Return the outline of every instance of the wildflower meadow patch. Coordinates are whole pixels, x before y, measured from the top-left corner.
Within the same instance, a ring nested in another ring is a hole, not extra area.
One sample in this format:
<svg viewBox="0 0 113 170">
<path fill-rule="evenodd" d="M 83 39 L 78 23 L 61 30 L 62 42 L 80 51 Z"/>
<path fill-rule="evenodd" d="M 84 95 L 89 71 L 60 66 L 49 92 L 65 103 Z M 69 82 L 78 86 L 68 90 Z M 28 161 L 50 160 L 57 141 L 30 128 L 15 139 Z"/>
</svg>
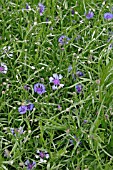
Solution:
<svg viewBox="0 0 113 170">
<path fill-rule="evenodd" d="M 0 170 L 91 170 L 113 170 L 113 4 L 112 0 L 71 0 L 73 1 L 65 0 L 64 1 L 54 0 L 50 1 L 46 0 L 41 1 L 11 0 L 1 0 L 0 5 L 0 95 L 1 93 L 0 104 Z"/>
</svg>

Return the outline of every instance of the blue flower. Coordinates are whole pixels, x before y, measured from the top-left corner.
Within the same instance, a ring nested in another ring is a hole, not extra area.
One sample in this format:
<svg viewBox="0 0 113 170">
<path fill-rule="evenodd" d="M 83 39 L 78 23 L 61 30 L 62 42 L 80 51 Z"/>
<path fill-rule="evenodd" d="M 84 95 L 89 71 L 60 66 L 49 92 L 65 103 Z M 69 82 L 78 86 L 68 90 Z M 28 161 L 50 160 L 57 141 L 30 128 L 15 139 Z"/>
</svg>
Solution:
<svg viewBox="0 0 113 170">
<path fill-rule="evenodd" d="M 38 4 L 40 16 L 42 16 L 44 12 L 45 8 L 46 7 L 42 4 L 40 3 Z"/>
<path fill-rule="evenodd" d="M 84 75 L 83 72 L 79 71 L 77 71 L 76 74 L 78 77 L 82 77 Z"/>
<path fill-rule="evenodd" d="M 86 18 L 89 19 L 93 18 L 94 14 L 94 13 L 90 11 L 86 14 Z"/>
<path fill-rule="evenodd" d="M 81 92 L 83 87 L 81 86 L 83 85 L 79 84 L 75 86 L 77 93 L 80 93 Z"/>
<path fill-rule="evenodd" d="M 49 158 L 49 154 L 45 151 L 43 151 L 37 150 L 37 153 L 36 158 L 39 158 L 40 159 L 39 163 L 46 163 L 48 158 Z"/>
<path fill-rule="evenodd" d="M 8 69 L 6 65 L 3 63 L 1 63 L 0 66 L 0 73 L 6 74 Z"/>
<path fill-rule="evenodd" d="M 72 15 L 76 14 L 75 13 L 74 9 L 72 9 L 71 12 Z"/>
<path fill-rule="evenodd" d="M 29 5 L 28 4 L 27 2 L 26 5 L 26 9 L 29 10 L 31 9 Z"/>
<path fill-rule="evenodd" d="M 30 86 L 28 85 L 24 85 L 24 89 L 28 91 L 30 90 Z"/>
<path fill-rule="evenodd" d="M 104 15 L 104 19 L 109 20 L 113 19 L 113 14 L 111 13 L 105 13 Z"/>
<path fill-rule="evenodd" d="M 14 136 L 15 132 L 14 128 L 10 128 L 10 129 L 11 132 Z"/>
<path fill-rule="evenodd" d="M 27 110 L 32 111 L 34 107 L 34 104 L 30 103 L 25 106 L 27 106 Z"/>
<path fill-rule="evenodd" d="M 68 36 L 62 35 L 58 40 L 58 41 L 60 44 L 61 45 L 68 44 L 68 41 L 71 39 L 67 37 Z"/>
<path fill-rule="evenodd" d="M 34 92 L 39 93 L 37 94 L 42 94 L 46 92 L 45 87 L 44 85 L 40 83 L 36 83 L 34 86 Z"/>
<path fill-rule="evenodd" d="M 29 160 L 28 159 L 25 163 L 26 166 L 27 164 L 27 170 L 30 170 L 34 168 L 32 167 L 36 167 L 36 162 L 34 160 L 31 164 Z"/>
<path fill-rule="evenodd" d="M 27 111 L 27 106 L 23 105 L 19 107 L 18 110 L 20 113 L 21 114 L 25 114 Z"/>
<path fill-rule="evenodd" d="M 64 87 L 64 84 L 61 84 L 60 81 L 63 77 L 61 74 L 57 75 L 59 74 L 55 73 L 52 75 L 54 76 L 49 78 L 50 83 L 53 83 L 52 89 L 55 90 L 59 88 L 57 87 Z"/>
<path fill-rule="evenodd" d="M 68 68 L 68 72 L 71 72 L 72 68 L 72 66 L 71 64 Z"/>
</svg>

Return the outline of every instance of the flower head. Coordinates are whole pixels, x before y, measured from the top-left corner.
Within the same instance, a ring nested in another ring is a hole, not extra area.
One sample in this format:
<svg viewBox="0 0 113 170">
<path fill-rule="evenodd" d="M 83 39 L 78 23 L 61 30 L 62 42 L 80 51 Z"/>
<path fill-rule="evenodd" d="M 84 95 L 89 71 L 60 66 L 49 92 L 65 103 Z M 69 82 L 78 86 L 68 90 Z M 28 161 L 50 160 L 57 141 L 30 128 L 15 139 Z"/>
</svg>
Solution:
<svg viewBox="0 0 113 170">
<path fill-rule="evenodd" d="M 39 83 L 38 83 L 34 85 L 34 92 L 39 93 L 37 94 L 42 94 L 46 92 L 45 87 L 43 84 Z"/>
<path fill-rule="evenodd" d="M 41 151 L 37 150 L 37 154 L 39 155 L 36 155 L 36 158 L 40 158 L 40 163 L 46 163 L 48 158 L 49 158 L 49 154 L 45 151 Z"/>
<path fill-rule="evenodd" d="M 27 111 L 27 106 L 23 105 L 19 107 L 18 110 L 20 113 L 21 114 L 25 114 Z"/>
<path fill-rule="evenodd" d="M 20 126 L 19 128 L 10 128 L 11 133 L 15 136 L 16 136 L 16 133 L 21 134 L 19 135 L 23 134 L 23 127 Z"/>
<path fill-rule="evenodd" d="M 42 4 L 40 3 L 38 4 L 40 16 L 42 16 L 44 12 L 45 8 L 46 7 Z"/>
<path fill-rule="evenodd" d="M 81 77 L 85 74 L 82 73 L 84 72 L 78 71 L 76 72 L 76 76 Z"/>
<path fill-rule="evenodd" d="M 90 11 L 86 14 L 86 18 L 89 19 L 93 18 L 94 14 L 94 13 Z"/>
<path fill-rule="evenodd" d="M 14 128 L 10 128 L 10 129 L 11 132 L 14 136 L 15 132 Z"/>
<path fill-rule="evenodd" d="M 0 73 L 6 74 L 8 69 L 6 65 L 3 63 L 1 63 L 0 66 Z"/>
<path fill-rule="evenodd" d="M 61 45 L 68 44 L 68 41 L 71 39 L 67 37 L 68 36 L 62 35 L 58 40 L 58 41 L 60 44 Z"/>
<path fill-rule="evenodd" d="M 73 136 L 74 139 L 70 139 L 69 141 L 71 145 L 74 145 L 74 141 L 76 141 L 80 146 L 81 142 L 81 140 L 80 142 L 76 135 Z"/>
<path fill-rule="evenodd" d="M 26 5 L 26 9 L 28 10 L 32 9 L 31 8 L 28 4 L 27 2 Z"/>
<path fill-rule="evenodd" d="M 81 86 L 83 85 L 79 84 L 75 86 L 77 93 L 80 93 L 81 92 L 83 87 Z"/>
<path fill-rule="evenodd" d="M 20 126 L 17 130 L 17 131 L 19 134 L 23 134 L 24 130 L 23 132 L 23 127 Z"/>
<path fill-rule="evenodd" d="M 32 111 L 34 107 L 34 104 L 30 103 L 25 106 L 27 106 L 27 110 Z"/>
<path fill-rule="evenodd" d="M 30 86 L 28 85 L 24 85 L 24 89 L 28 91 L 30 90 Z"/>
<path fill-rule="evenodd" d="M 83 122 L 83 123 L 87 123 L 89 121 L 85 119 Z"/>
<path fill-rule="evenodd" d="M 36 166 L 36 162 L 34 160 L 31 164 L 29 160 L 28 159 L 25 163 L 26 166 L 27 164 L 27 170 L 32 170 L 34 166 L 35 168 Z"/>
<path fill-rule="evenodd" d="M 70 144 L 74 145 L 72 144 L 74 144 L 74 140 L 72 139 L 69 140 Z M 75 134 L 73 137 L 75 140 L 79 140 L 78 139 Z"/>
<path fill-rule="evenodd" d="M 104 15 L 104 19 L 109 20 L 113 19 L 113 14 L 111 13 L 105 13 Z"/>
<path fill-rule="evenodd" d="M 59 87 L 63 87 L 64 85 L 65 84 L 60 84 L 60 80 L 61 80 L 63 76 L 60 74 L 59 75 L 55 73 L 55 74 L 52 75 L 54 76 L 49 78 L 50 83 L 53 83 L 52 89 L 55 90 Z"/>
<path fill-rule="evenodd" d="M 5 149 L 4 153 L 4 157 L 8 157 L 7 158 L 11 157 L 10 152 L 8 149 Z"/>
<path fill-rule="evenodd" d="M 72 9 L 71 12 L 72 15 L 76 14 L 75 13 L 74 9 Z"/>
<path fill-rule="evenodd" d="M 71 64 L 68 68 L 68 73 L 71 72 L 72 68 L 72 66 Z"/>
</svg>

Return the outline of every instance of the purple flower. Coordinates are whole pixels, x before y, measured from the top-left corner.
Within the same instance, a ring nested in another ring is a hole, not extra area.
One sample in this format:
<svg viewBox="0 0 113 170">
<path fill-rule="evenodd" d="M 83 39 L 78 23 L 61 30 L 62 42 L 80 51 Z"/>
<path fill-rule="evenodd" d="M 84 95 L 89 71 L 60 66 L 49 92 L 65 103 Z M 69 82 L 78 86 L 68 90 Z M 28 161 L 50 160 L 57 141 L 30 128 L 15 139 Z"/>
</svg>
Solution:
<svg viewBox="0 0 113 170">
<path fill-rule="evenodd" d="M 74 140 L 72 139 L 71 138 L 69 142 L 73 145 L 74 144 Z M 74 135 L 73 138 L 78 141 L 78 137 L 77 139 L 76 135 Z"/>
<path fill-rule="evenodd" d="M 40 16 L 42 16 L 44 12 L 45 8 L 46 7 L 42 4 L 40 3 L 38 4 Z"/>
<path fill-rule="evenodd" d="M 55 73 L 55 74 L 52 75 L 54 76 L 49 78 L 50 83 L 51 83 L 55 84 L 52 86 L 53 91 L 54 90 L 58 89 L 58 87 L 63 87 L 64 85 L 65 84 L 60 84 L 60 80 L 61 80 L 63 76 L 60 74 L 59 75 Z"/>
<path fill-rule="evenodd" d="M 77 93 L 80 93 L 81 92 L 83 87 L 81 86 L 83 85 L 79 84 L 75 86 Z"/>
<path fill-rule="evenodd" d="M 37 94 L 42 94 L 46 92 L 45 87 L 43 84 L 39 83 L 38 83 L 34 85 L 34 92 L 39 93 Z"/>
<path fill-rule="evenodd" d="M 30 170 L 34 168 L 32 167 L 36 167 L 36 162 L 34 160 L 31 164 L 29 160 L 28 159 L 25 163 L 26 166 L 27 164 L 27 170 Z"/>
<path fill-rule="evenodd" d="M 29 10 L 31 9 L 29 5 L 28 4 L 27 2 L 26 5 L 26 9 Z"/>
<path fill-rule="evenodd" d="M 68 72 L 71 72 L 72 68 L 72 66 L 71 64 L 68 68 Z"/>
<path fill-rule="evenodd" d="M 111 13 L 105 13 L 104 15 L 104 19 L 109 20 L 113 19 L 113 14 Z"/>
<path fill-rule="evenodd" d="M 74 138 L 77 143 L 78 141 L 79 146 L 81 144 L 81 140 L 80 142 L 76 135 L 74 135 L 73 138 Z M 69 142 L 72 144 L 70 145 L 74 145 L 74 140 L 72 139 L 71 138 Z"/>
<path fill-rule="evenodd" d="M 10 128 L 11 133 L 15 136 L 16 136 L 16 132 L 20 134 L 23 134 L 23 127 L 20 126 L 17 130 L 17 128 Z"/>
<path fill-rule="evenodd" d="M 58 110 L 61 110 L 62 108 L 59 104 L 58 106 Z"/>
<path fill-rule="evenodd" d="M 58 41 L 60 44 L 61 45 L 68 44 L 68 41 L 71 39 L 67 37 L 68 36 L 62 35 L 58 40 Z"/>
<path fill-rule="evenodd" d="M 7 158 L 11 157 L 10 152 L 8 149 L 5 149 L 4 153 L 4 157 L 8 157 Z"/>
<path fill-rule="evenodd" d="M 20 126 L 17 130 L 17 131 L 19 134 L 23 134 L 24 130 L 23 132 L 23 127 Z"/>
<path fill-rule="evenodd" d="M 40 163 L 46 163 L 48 158 L 49 158 L 49 154 L 45 151 L 41 151 L 37 150 L 37 154 L 39 155 L 36 155 L 36 158 L 40 158 Z"/>
<path fill-rule="evenodd" d="M 76 36 L 75 41 L 77 41 L 81 39 L 81 35 L 77 35 L 77 38 Z"/>
<path fill-rule="evenodd" d="M 76 14 L 75 13 L 74 9 L 71 10 L 72 15 Z"/>
<path fill-rule="evenodd" d="M 82 121 L 85 123 L 86 123 L 89 121 L 87 120 Z"/>
<path fill-rule="evenodd" d="M 6 65 L 3 63 L 1 63 L 0 66 L 0 73 L 6 74 L 8 69 Z"/>
<path fill-rule="evenodd" d="M 32 111 L 34 107 L 34 104 L 30 103 L 25 106 L 27 106 L 27 110 Z"/>
<path fill-rule="evenodd" d="M 28 91 L 30 90 L 30 86 L 28 85 L 24 85 L 24 89 Z"/>
<path fill-rule="evenodd" d="M 21 114 L 25 114 L 27 111 L 27 106 L 23 105 L 19 107 L 18 110 L 20 113 Z"/>
<path fill-rule="evenodd" d="M 11 132 L 14 136 L 15 132 L 14 128 L 10 128 L 10 129 Z"/>
<path fill-rule="evenodd" d="M 94 14 L 94 13 L 90 11 L 86 14 L 86 18 L 89 19 L 93 18 Z"/>
<path fill-rule="evenodd" d="M 76 72 L 76 76 L 81 77 L 85 74 L 82 73 L 84 72 L 78 71 Z"/>
</svg>

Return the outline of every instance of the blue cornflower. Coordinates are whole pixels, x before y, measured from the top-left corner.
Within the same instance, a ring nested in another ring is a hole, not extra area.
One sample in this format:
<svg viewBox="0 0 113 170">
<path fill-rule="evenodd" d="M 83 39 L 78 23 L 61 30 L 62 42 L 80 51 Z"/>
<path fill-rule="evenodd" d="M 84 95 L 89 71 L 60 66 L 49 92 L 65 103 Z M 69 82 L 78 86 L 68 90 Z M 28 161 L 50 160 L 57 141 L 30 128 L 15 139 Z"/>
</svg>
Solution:
<svg viewBox="0 0 113 170">
<path fill-rule="evenodd" d="M 76 76 L 81 77 L 85 74 L 82 73 L 84 72 L 78 71 L 76 72 Z"/>
<path fill-rule="evenodd" d="M 68 44 L 68 41 L 71 39 L 67 37 L 68 36 L 62 35 L 58 40 L 58 41 L 60 44 L 61 45 Z"/>
<path fill-rule="evenodd" d="M 78 141 L 79 146 L 81 144 L 81 140 L 80 142 L 76 135 L 74 135 L 73 138 L 74 138 L 77 143 Z M 74 141 L 75 140 L 71 139 L 69 141 L 71 145 L 74 145 Z"/>
<path fill-rule="evenodd" d="M 6 65 L 3 63 L 1 63 L 0 66 L 0 73 L 6 74 L 8 69 Z"/>
<path fill-rule="evenodd" d="M 93 18 L 94 14 L 92 11 L 90 11 L 86 14 L 86 18 L 89 19 Z"/>
<path fill-rule="evenodd" d="M 10 128 L 11 133 L 14 135 L 15 133 L 15 129 L 14 128 Z"/>
<path fill-rule="evenodd" d="M 85 119 L 83 122 L 86 123 L 89 121 Z"/>
<path fill-rule="evenodd" d="M 73 145 L 74 144 L 74 140 L 72 139 L 70 139 L 69 142 Z M 75 140 L 79 140 L 78 139 L 75 134 L 73 137 Z"/>
<path fill-rule="evenodd" d="M 39 93 L 37 94 L 42 94 L 46 92 L 45 87 L 43 84 L 39 83 L 38 83 L 34 85 L 34 92 Z"/>
<path fill-rule="evenodd" d="M 26 9 L 28 10 L 32 9 L 31 8 L 28 4 L 27 2 L 26 5 Z"/>
<path fill-rule="evenodd" d="M 109 20 L 113 19 L 113 14 L 108 12 L 109 13 L 105 13 L 104 15 L 104 19 Z"/>
<path fill-rule="evenodd" d="M 30 90 L 30 86 L 28 85 L 24 85 L 24 89 L 28 91 Z"/>
<path fill-rule="evenodd" d="M 42 16 L 44 12 L 45 8 L 45 6 L 41 3 L 38 4 L 40 16 Z"/>
<path fill-rule="evenodd" d="M 34 104 L 30 103 L 25 106 L 27 106 L 27 110 L 32 111 L 34 107 Z"/>
<path fill-rule="evenodd" d="M 35 157 L 40 159 L 39 163 L 46 163 L 48 158 L 49 158 L 49 154 L 45 151 L 43 151 L 37 150 L 37 154 L 39 155 L 35 155 L 37 156 Z"/>
<path fill-rule="evenodd" d="M 29 160 L 28 159 L 25 163 L 26 166 L 27 164 L 27 170 L 32 170 L 35 166 L 36 168 L 36 162 L 34 160 L 31 164 Z"/>
<path fill-rule="evenodd" d="M 71 64 L 68 68 L 68 72 L 71 72 L 72 68 L 72 66 Z"/>
<path fill-rule="evenodd" d="M 18 110 L 20 113 L 21 114 L 25 114 L 27 111 L 27 106 L 23 105 L 19 107 Z"/>
<path fill-rule="evenodd" d="M 76 14 L 75 13 L 74 9 L 72 9 L 71 12 L 72 15 Z"/>
<path fill-rule="evenodd" d="M 52 75 L 54 76 L 49 78 L 50 83 L 53 83 L 52 89 L 55 90 L 59 88 L 57 87 L 64 87 L 64 84 L 61 84 L 60 81 L 63 77 L 61 74 L 57 75 L 59 74 L 55 73 Z"/>
<path fill-rule="evenodd" d="M 20 126 L 17 130 L 17 131 L 19 134 L 23 134 L 24 130 L 23 131 L 23 127 Z"/>
<path fill-rule="evenodd" d="M 19 135 L 23 134 L 24 130 L 23 132 L 23 127 L 20 126 L 19 128 L 10 128 L 11 133 L 15 136 L 16 136 L 16 132 L 17 133 L 21 134 Z"/>
<path fill-rule="evenodd" d="M 75 86 L 77 93 L 80 93 L 82 90 L 83 86 L 80 84 L 79 84 Z"/>
</svg>

